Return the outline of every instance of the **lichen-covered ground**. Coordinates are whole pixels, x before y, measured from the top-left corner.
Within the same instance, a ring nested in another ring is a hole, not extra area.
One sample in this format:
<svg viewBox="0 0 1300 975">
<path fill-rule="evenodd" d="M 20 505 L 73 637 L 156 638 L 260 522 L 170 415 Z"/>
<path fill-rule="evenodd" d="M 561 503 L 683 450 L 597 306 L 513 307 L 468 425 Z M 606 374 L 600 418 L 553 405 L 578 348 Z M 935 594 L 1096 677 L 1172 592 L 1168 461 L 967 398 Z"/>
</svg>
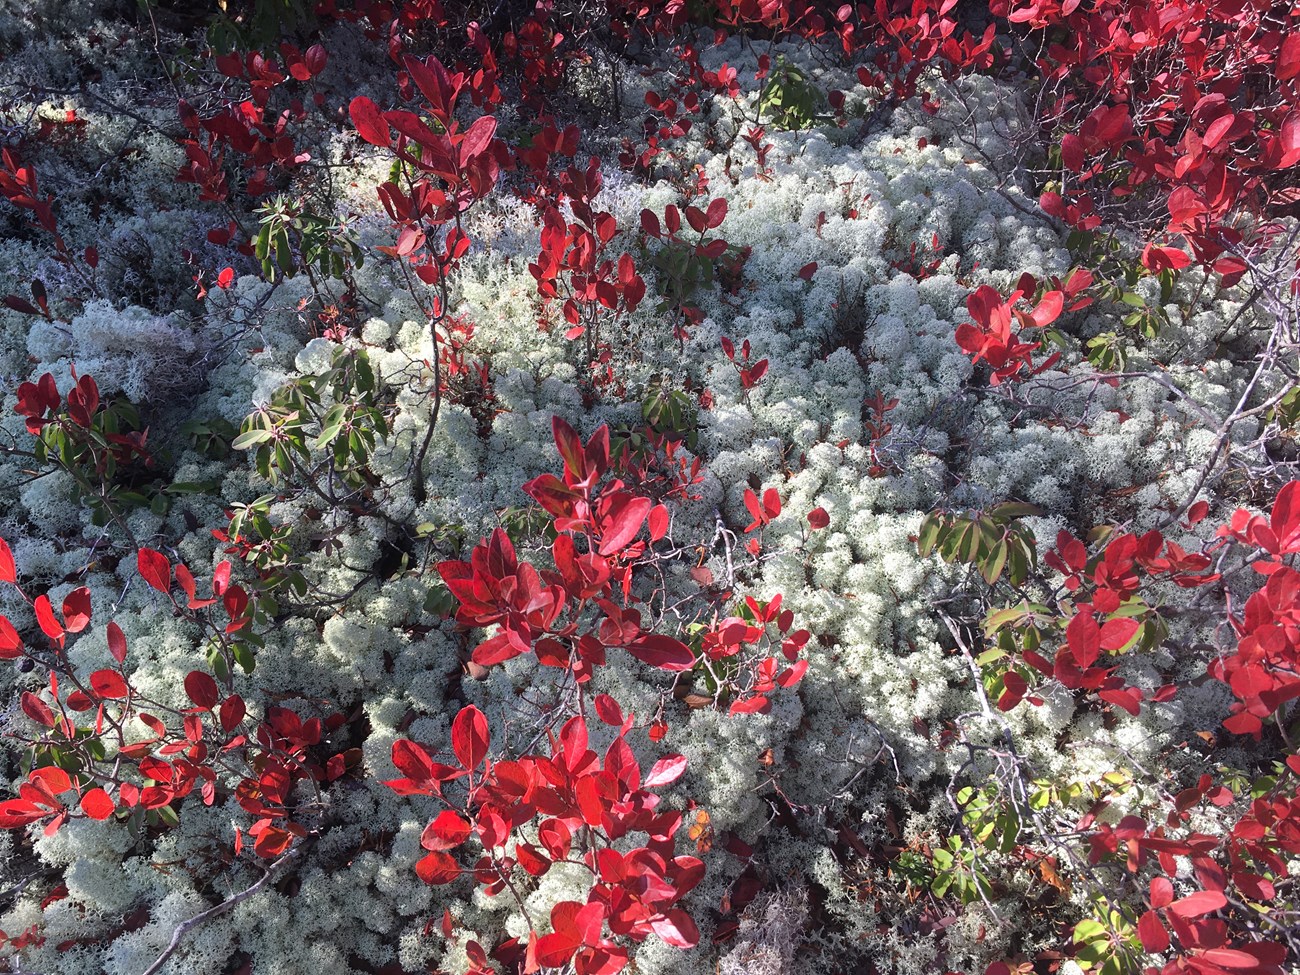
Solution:
<svg viewBox="0 0 1300 975">
<path fill-rule="evenodd" d="M 950 785 L 996 776 L 997 754 L 966 747 L 1012 739 L 1025 769 L 1063 790 L 1154 766 L 1166 783 L 1196 771 L 1195 733 L 1216 727 L 1232 698 L 1224 684 L 1207 680 L 1133 717 L 1046 685 L 1041 704 L 992 714 L 948 623 L 971 617 L 970 569 L 918 556 L 916 537 L 925 513 L 1022 501 L 1041 509 L 1024 520 L 1045 551 L 1060 532 L 1120 521 L 1140 535 L 1191 493 L 1252 373 L 1258 314 L 1191 267 L 1163 297 L 1154 277 L 1137 286 L 1169 319 L 1122 367 L 1162 378 L 1101 383 L 1077 348 L 1111 325 L 1102 306 L 1065 315 L 1056 326 L 1076 343 L 1054 367 L 1014 386 L 975 388 L 976 368 L 953 340 L 976 283 L 1009 292 L 1022 274 L 1065 277 L 1076 261 L 1007 156 L 1027 113 L 1021 86 L 980 76 L 932 83 L 945 109 L 932 116 L 915 98 L 886 113 L 854 112 L 853 75 L 803 43 L 761 45 L 826 89 L 847 90 L 850 124 L 767 125 L 765 172 L 739 136 L 758 120 L 757 45 L 733 40 L 701 53 L 705 68 L 735 67 L 742 90 L 671 143 L 677 160 L 633 176 L 614 162 L 621 140 L 641 136 L 641 116 L 615 119 L 593 72 L 572 74 L 574 112 L 588 112 L 582 152 L 604 160 L 598 206 L 618 220 L 614 249 L 639 254 L 650 297 L 609 331 L 614 385 L 584 396 L 580 353 L 553 311 L 547 325 L 533 274 L 541 232 L 535 209 L 502 187 L 466 214 L 472 248 L 450 282 L 466 356 L 489 370 L 491 396 L 444 395 L 417 491 L 409 470 L 429 426 L 431 334 L 411 278 L 373 248 L 393 243 L 392 223 L 374 194 L 393 158 L 358 138 L 344 109 L 354 95 L 391 99 L 392 71 L 353 26 L 322 28 L 330 64 L 312 84 L 326 103 L 294 131 L 311 158 L 282 187 L 317 213 L 342 217 L 367 259 L 346 277 L 276 273 L 205 236 L 234 217 L 255 228 L 254 205 L 201 202 L 195 186 L 179 182 L 177 95 L 159 67 L 168 58 L 198 103 L 228 83 L 162 22 L 157 36 L 122 5 L 84 0 L 0 7 L 0 143 L 13 144 L 48 120 L 48 135 L 24 143 L 71 253 L 97 248 L 93 274 L 52 260 L 48 235 L 0 201 L 0 293 L 27 297 L 38 278 L 50 294 L 52 317 L 0 307 L 4 445 L 22 448 L 0 459 L 0 526 L 28 595 L 89 587 L 97 624 L 113 618 L 127 637 L 131 686 L 152 700 L 185 709 L 184 676 L 206 661 L 198 628 L 137 576 L 133 544 L 162 550 L 204 582 L 225 554 L 212 532 L 250 501 L 286 537 L 276 556 L 302 578 L 257 619 L 256 669 L 231 678 L 250 708 L 347 715 L 340 743 L 361 752 L 350 773 L 328 784 L 311 823 L 310 855 L 275 883 L 190 933 L 161 971 L 309 973 L 465 971 L 465 940 L 529 935 L 518 901 L 476 892 L 469 879 L 431 888 L 412 871 L 434 803 L 387 789 L 395 739 L 437 744 L 466 703 L 484 711 L 497 741 L 523 745 L 572 704 L 572 688 L 528 654 L 482 671 L 465 665 L 476 638 L 437 605 L 439 561 L 460 558 L 502 522 L 528 557 L 544 562 L 550 542 L 529 527 L 524 482 L 560 468 L 550 431 L 557 415 L 582 432 L 638 426 L 647 396 L 664 385 L 687 392 L 702 480 L 670 505 L 673 557 L 661 560 L 648 611 L 659 626 L 684 628 L 716 589 L 782 602 L 811 634 L 803 682 L 773 693 L 768 714 L 738 714 L 673 698 L 674 677 L 622 654 L 594 674 L 588 693 L 608 693 L 640 722 L 667 721 L 665 739 L 628 738 L 644 767 L 668 751 L 687 756 L 687 772 L 662 794 L 671 807 L 707 810 L 709 831 L 690 838 L 708 869 L 686 905 L 701 927 L 701 946 L 687 953 L 650 937 L 632 953 L 637 973 L 982 972 L 992 961 L 1060 947 L 1059 925 L 1086 909 L 1081 886 L 1010 866 L 1009 850 L 981 853 L 982 896 L 923 896 L 900 863 L 955 834 Z M 232 862 L 233 831 L 251 820 L 229 789 L 208 806 L 192 795 L 171 828 L 74 817 L 49 837 L 36 828 L 2 832 L 0 927 L 12 937 L 35 924 L 43 941 L 15 954 L 22 972 L 142 975 L 181 923 L 258 878 L 247 852 Z M 347 505 L 266 481 L 229 441 L 284 383 L 331 372 L 338 348 L 365 349 L 391 422 L 370 453 L 366 487 Z M 13 408 L 17 384 L 50 372 L 66 394 L 75 371 L 139 410 L 155 465 L 137 483 L 147 499 L 106 524 L 71 475 L 22 453 L 33 441 Z M 718 235 L 749 254 L 738 275 L 692 288 L 699 319 L 680 342 L 671 335 L 640 213 L 682 203 L 685 181 L 728 206 Z M 1174 617 L 1168 642 L 1119 663 L 1127 681 L 1156 687 L 1203 672 L 1209 632 Z M 520 894 L 533 917 L 585 894 L 583 869 L 558 864 Z M 782 501 L 757 558 L 745 551 L 746 491 L 772 488 Z M 17 694 L 43 688 L 42 674 L 3 667 L 6 732 L 31 737 Z M 113 664 L 105 629 L 96 624 L 69 644 L 68 660 L 86 672 Z M 771 365 L 749 390 L 720 347 L 725 336 Z M 620 76 L 622 106 L 640 106 L 651 83 L 630 62 Z M 25 635 L 38 634 L 29 604 L 7 588 L 0 608 Z M 17 783 L 31 765 L 17 740 L 0 755 L 4 777 Z M 496 111 L 502 134 L 531 125 L 526 109 Z M 1213 521 L 1168 533 L 1192 550 Z M 1115 800 L 1113 814 L 1145 801 L 1140 789 Z M 819 507 L 830 517 L 819 531 L 805 517 Z M 1186 599 L 1174 585 L 1147 598 Z"/>
</svg>

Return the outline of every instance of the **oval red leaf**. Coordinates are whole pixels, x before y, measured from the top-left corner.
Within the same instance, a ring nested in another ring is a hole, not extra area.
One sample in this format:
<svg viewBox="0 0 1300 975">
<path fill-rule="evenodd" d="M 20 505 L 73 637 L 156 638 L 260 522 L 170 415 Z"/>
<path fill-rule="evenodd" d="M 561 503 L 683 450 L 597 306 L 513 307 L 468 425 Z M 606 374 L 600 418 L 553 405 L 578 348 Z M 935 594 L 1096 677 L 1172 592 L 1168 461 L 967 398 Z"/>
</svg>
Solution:
<svg viewBox="0 0 1300 975">
<path fill-rule="evenodd" d="M 116 622 L 110 622 L 107 626 L 107 640 L 110 653 L 119 664 L 124 661 L 127 651 L 127 646 L 124 633 Z"/>
<path fill-rule="evenodd" d="M 452 849 L 464 842 L 470 834 L 470 826 L 461 816 L 451 810 L 445 810 L 426 826 L 421 838 L 421 845 L 424 849 L 435 852 Z"/>
<path fill-rule="evenodd" d="M 109 818 L 113 815 L 115 808 L 113 801 L 104 789 L 96 787 L 89 790 L 83 795 L 80 804 L 82 811 L 92 819 L 101 821 Z"/>
<path fill-rule="evenodd" d="M 163 593 L 168 593 L 171 585 L 171 566 L 169 560 L 161 553 L 155 550 L 147 548 L 141 548 L 138 553 L 137 560 L 138 569 L 142 577 L 151 588 Z"/>
<path fill-rule="evenodd" d="M 387 122 L 374 102 L 364 96 L 358 96 L 352 100 L 349 106 L 350 117 L 359 135 L 366 141 L 374 145 L 386 148 L 391 147 L 391 132 Z"/>
<path fill-rule="evenodd" d="M 93 672 L 90 677 L 90 686 L 98 697 L 111 699 L 124 698 L 129 695 L 129 689 L 124 679 L 116 671 L 106 669 Z"/>
<path fill-rule="evenodd" d="M 490 742 L 490 736 L 487 721 L 483 713 L 473 706 L 468 706 L 459 712 L 452 725 L 452 746 L 454 754 L 463 767 L 471 770 L 477 767 L 486 757 Z"/>
<path fill-rule="evenodd" d="M 185 690 L 190 699 L 196 706 L 210 711 L 216 704 L 220 696 L 217 682 L 209 675 L 199 671 L 190 671 L 184 679 Z"/>
<path fill-rule="evenodd" d="M 417 862 L 415 868 L 417 875 L 426 883 L 432 885 L 446 884 L 455 880 L 461 872 L 454 859 L 445 852 L 432 852 Z"/>
</svg>

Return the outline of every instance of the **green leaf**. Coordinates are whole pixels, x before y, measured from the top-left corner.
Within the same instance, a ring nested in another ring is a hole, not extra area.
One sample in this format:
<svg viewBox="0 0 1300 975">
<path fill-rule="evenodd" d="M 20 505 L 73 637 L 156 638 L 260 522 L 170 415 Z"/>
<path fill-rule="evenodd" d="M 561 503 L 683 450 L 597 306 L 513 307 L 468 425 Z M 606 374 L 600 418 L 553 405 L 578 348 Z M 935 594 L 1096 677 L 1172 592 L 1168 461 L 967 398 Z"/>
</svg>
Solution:
<svg viewBox="0 0 1300 975">
<path fill-rule="evenodd" d="M 269 441 L 273 438 L 273 432 L 267 429 L 255 428 L 239 434 L 234 440 L 231 445 L 234 449 L 241 450 Z"/>
<path fill-rule="evenodd" d="M 984 560 L 981 571 L 986 582 L 991 585 L 995 583 L 1002 573 L 1008 559 L 1010 545 L 1005 540 L 998 543 L 994 548 L 990 556 Z"/>
<path fill-rule="evenodd" d="M 1041 516 L 1045 510 L 1036 505 L 1023 502 L 1003 502 L 990 509 L 989 514 L 997 520 L 1002 522 L 1029 516 Z"/>
<path fill-rule="evenodd" d="M 253 672 L 255 665 L 255 657 L 251 646 L 245 641 L 236 642 L 232 647 L 232 654 L 236 662 L 242 669 L 246 675 Z"/>
<path fill-rule="evenodd" d="M 942 526 L 942 515 L 936 512 L 930 512 L 923 519 L 918 532 L 917 540 L 918 552 L 923 557 L 929 556 L 933 550 L 938 540 Z"/>
</svg>

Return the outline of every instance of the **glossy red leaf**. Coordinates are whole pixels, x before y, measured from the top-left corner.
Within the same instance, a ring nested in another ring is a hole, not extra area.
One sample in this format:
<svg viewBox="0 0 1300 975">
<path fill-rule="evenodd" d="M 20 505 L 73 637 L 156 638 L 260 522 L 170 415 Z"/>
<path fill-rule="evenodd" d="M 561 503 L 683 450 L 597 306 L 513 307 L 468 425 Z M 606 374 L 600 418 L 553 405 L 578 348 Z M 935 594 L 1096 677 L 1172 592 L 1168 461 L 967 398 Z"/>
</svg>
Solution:
<svg viewBox="0 0 1300 975">
<path fill-rule="evenodd" d="M 129 694 L 129 688 L 122 676 L 114 670 L 102 669 L 91 674 L 89 682 L 92 689 L 98 697 L 113 699 L 126 698 Z"/>
<path fill-rule="evenodd" d="M 223 732 L 228 733 L 240 724 L 246 713 L 246 706 L 242 698 L 238 695 L 229 695 L 221 704 L 218 713 L 220 724 Z"/>
<path fill-rule="evenodd" d="M 90 591 L 88 587 L 82 586 L 72 591 L 64 598 L 62 609 L 64 624 L 68 632 L 77 633 L 85 629 L 89 624 L 92 612 L 91 608 Z"/>
<path fill-rule="evenodd" d="M 189 698 L 196 706 L 205 710 L 210 710 L 216 705 L 220 695 L 217 683 L 210 675 L 196 670 L 188 673 L 184 680 L 184 687 Z"/>
<path fill-rule="evenodd" d="M 1089 612 L 1079 611 L 1067 626 L 1066 634 L 1069 648 L 1079 669 L 1087 669 L 1098 659 L 1101 649 L 1101 637 L 1100 628 Z"/>
<path fill-rule="evenodd" d="M 651 926 L 655 933 L 668 944 L 681 949 L 695 948 L 699 940 L 698 928 L 687 913 L 679 908 L 668 911 L 662 918 L 652 920 Z"/>
<path fill-rule="evenodd" d="M 171 565 L 166 556 L 155 550 L 147 548 L 140 548 L 137 558 L 138 569 L 142 577 L 150 587 L 164 594 L 170 592 L 171 582 Z"/>
<path fill-rule="evenodd" d="M 1284 81 L 1300 76 L 1300 33 L 1289 32 L 1283 40 L 1278 55 L 1275 67 L 1276 76 L 1279 80 Z"/>
<path fill-rule="evenodd" d="M 1227 903 L 1225 895 L 1218 891 L 1202 890 L 1168 904 L 1168 910 L 1179 917 L 1184 918 L 1195 918 L 1224 908 Z"/>
<path fill-rule="evenodd" d="M 349 105 L 349 115 L 359 135 L 368 143 L 385 148 L 391 148 L 391 132 L 388 124 L 383 115 L 373 101 L 363 96 L 359 96 L 352 99 Z"/>
<path fill-rule="evenodd" d="M 606 557 L 621 551 L 633 540 L 640 530 L 651 507 L 650 499 L 630 495 L 625 491 L 608 496 L 601 521 L 601 537 L 598 552 Z"/>
<path fill-rule="evenodd" d="M 15 829 L 40 820 L 51 814 L 52 810 L 24 799 L 14 799 L 0 802 L 0 829 Z"/>
<path fill-rule="evenodd" d="M 470 833 L 470 825 L 462 817 L 452 810 L 444 810 L 428 824 L 422 834 L 421 845 L 424 849 L 431 851 L 443 851 L 457 847 L 467 839 Z"/>
<path fill-rule="evenodd" d="M 57 721 L 51 709 L 35 694 L 29 691 L 24 691 L 20 698 L 20 708 L 29 718 L 46 727 L 54 727 Z"/>
<path fill-rule="evenodd" d="M 452 745 L 453 753 L 464 768 L 471 770 L 477 768 L 486 758 L 490 744 L 490 734 L 486 718 L 480 710 L 473 706 L 468 706 L 461 710 L 452 723 Z"/>
<path fill-rule="evenodd" d="M 16 629 L 6 617 L 0 615 L 0 659 L 11 660 L 22 656 L 23 646 L 21 638 Z"/>
<path fill-rule="evenodd" d="M 676 781 L 685 772 L 687 765 L 687 758 L 679 754 L 673 754 L 660 759 L 653 766 L 642 784 L 644 789 L 655 788 L 668 785 Z"/>
<path fill-rule="evenodd" d="M 608 725 L 617 727 L 622 725 L 624 718 L 622 710 L 618 703 L 608 694 L 603 693 L 596 696 L 594 703 L 596 713 L 600 720 Z"/>
<path fill-rule="evenodd" d="M 626 648 L 628 652 L 641 661 L 655 667 L 670 671 L 686 671 L 695 665 L 695 657 L 689 647 L 674 638 L 658 634 L 644 634 Z"/>
<path fill-rule="evenodd" d="M 415 866 L 415 871 L 422 881 L 431 885 L 441 885 L 451 883 L 459 877 L 460 870 L 455 860 L 448 854 L 444 852 L 432 852 L 418 861 Z"/>
<path fill-rule="evenodd" d="M 821 507 L 817 507 L 808 513 L 807 517 L 810 527 L 814 530 L 820 530 L 826 528 L 830 522 L 829 514 Z"/>
<path fill-rule="evenodd" d="M 34 602 L 33 607 L 38 624 L 45 635 L 59 646 L 63 647 L 65 636 L 64 630 L 55 615 L 47 595 L 42 594 Z"/>
<path fill-rule="evenodd" d="M 81 810 L 91 819 L 103 821 L 109 818 L 114 814 L 115 808 L 113 801 L 104 789 L 97 787 L 89 790 L 83 794 L 80 803 Z"/>
<path fill-rule="evenodd" d="M 466 131 L 460 147 L 460 161 L 462 166 L 466 165 L 475 157 L 487 150 L 495 133 L 497 124 L 496 119 L 486 115 L 477 119 Z"/>
<path fill-rule="evenodd" d="M 669 515 L 665 506 L 660 503 L 651 508 L 647 518 L 647 524 L 651 542 L 659 541 L 666 536 L 669 526 Z"/>
<path fill-rule="evenodd" d="M 10 548 L 4 539 L 0 538 L 0 582 L 16 583 L 16 568 L 13 556 Z"/>
</svg>

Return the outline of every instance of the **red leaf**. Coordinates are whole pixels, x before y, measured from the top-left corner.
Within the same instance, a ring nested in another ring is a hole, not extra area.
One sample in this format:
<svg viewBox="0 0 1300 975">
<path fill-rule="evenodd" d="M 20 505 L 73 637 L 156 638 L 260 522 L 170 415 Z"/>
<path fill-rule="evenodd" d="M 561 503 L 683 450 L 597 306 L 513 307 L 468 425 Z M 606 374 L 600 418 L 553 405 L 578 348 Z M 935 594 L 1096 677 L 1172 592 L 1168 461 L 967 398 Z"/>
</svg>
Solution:
<svg viewBox="0 0 1300 975">
<path fill-rule="evenodd" d="M 1282 43 L 1276 64 L 1276 75 L 1279 80 L 1285 81 L 1300 75 L 1300 33 L 1289 32 Z"/>
<path fill-rule="evenodd" d="M 113 670 L 103 669 L 90 674 L 90 686 L 98 697 L 112 699 L 128 697 L 129 688 L 120 674 Z"/>
<path fill-rule="evenodd" d="M 1138 921 L 1137 930 L 1144 950 L 1149 953 L 1159 953 L 1168 949 L 1170 942 L 1168 934 L 1155 910 L 1147 910 Z"/>
<path fill-rule="evenodd" d="M 662 918 L 652 921 L 651 925 L 656 934 L 667 943 L 677 948 L 686 949 L 695 947 L 699 940 L 698 928 L 687 913 L 680 909 L 672 909 Z"/>
<path fill-rule="evenodd" d="M 601 721 L 610 726 L 617 727 L 622 725 L 624 718 L 621 708 L 612 696 L 602 693 L 595 698 L 594 705 L 597 715 Z"/>
<path fill-rule="evenodd" d="M 62 611 L 66 628 L 70 632 L 75 633 L 82 632 L 90 622 L 91 615 L 90 592 L 88 588 L 83 586 L 72 591 L 65 597 L 62 607 Z"/>
<path fill-rule="evenodd" d="M 1101 648 L 1109 652 L 1116 652 L 1126 646 L 1135 635 L 1140 627 L 1140 623 L 1136 620 L 1129 618 L 1117 618 L 1107 621 L 1100 629 L 1099 638 Z"/>
<path fill-rule="evenodd" d="M 1184 918 L 1195 918 L 1219 910 L 1226 906 L 1227 902 L 1226 898 L 1222 892 L 1205 890 L 1199 891 L 1173 902 L 1168 905 L 1168 910 L 1179 917 Z"/>
<path fill-rule="evenodd" d="M 0 829 L 16 829 L 44 818 L 53 811 L 39 806 L 22 798 L 0 802 Z"/>
<path fill-rule="evenodd" d="M 1099 698 L 1109 703 L 1122 708 L 1135 717 L 1140 713 L 1140 705 L 1143 695 L 1140 689 L 1132 687 L 1115 689 L 1106 689 L 1098 692 Z"/>
<path fill-rule="evenodd" d="M 1081 669 L 1086 669 L 1094 663 L 1100 654 L 1100 628 L 1091 614 L 1080 610 L 1067 626 L 1066 634 L 1068 644 L 1077 666 Z"/>
<path fill-rule="evenodd" d="M 1200 955 L 1206 963 L 1223 968 L 1249 969 L 1259 971 L 1265 968 L 1256 956 L 1245 951 L 1229 948 L 1213 948 L 1205 951 Z"/>
<path fill-rule="evenodd" d="M 114 803 L 104 789 L 96 787 L 89 790 L 82 796 L 80 807 L 91 819 L 103 821 L 111 817 L 115 809 Z"/>
<path fill-rule="evenodd" d="M 656 542 L 665 537 L 669 526 L 669 516 L 666 507 L 661 504 L 657 504 L 650 511 L 648 517 L 648 527 L 651 542 Z"/>
<path fill-rule="evenodd" d="M 171 565 L 166 556 L 155 550 L 147 548 L 140 548 L 137 559 L 138 569 L 142 577 L 150 587 L 165 594 L 169 592 L 171 584 Z"/>
<path fill-rule="evenodd" d="M 254 850 L 257 855 L 265 859 L 271 859 L 280 855 L 289 847 L 293 840 L 293 834 L 288 831 L 269 825 L 258 832 L 254 845 Z"/>
<path fill-rule="evenodd" d="M 184 687 L 189 698 L 196 706 L 205 710 L 210 710 L 216 705 L 220 695 L 217 683 L 210 675 L 196 670 L 188 673 L 184 680 Z"/>
<path fill-rule="evenodd" d="M 830 522 L 829 516 L 823 507 L 818 507 L 809 512 L 807 519 L 811 528 L 815 530 L 820 530 L 826 528 Z"/>
<path fill-rule="evenodd" d="M 495 117 L 485 115 L 476 120 L 465 133 L 464 140 L 460 146 L 460 161 L 462 166 L 466 166 L 475 157 L 483 153 L 488 147 L 496 130 L 496 121 Z"/>
<path fill-rule="evenodd" d="M 454 859 L 445 852 L 432 852 L 417 862 L 415 868 L 417 875 L 426 883 L 432 885 L 440 885 L 450 883 L 459 877 L 460 870 Z"/>
<path fill-rule="evenodd" d="M 782 506 L 779 494 L 775 488 L 769 488 L 764 491 L 763 498 L 763 507 L 768 520 L 774 519 L 781 514 Z"/>
<path fill-rule="evenodd" d="M 123 632 L 116 622 L 110 621 L 107 627 L 107 640 L 110 653 L 119 664 L 124 661 L 127 651 L 127 645 Z"/>
<path fill-rule="evenodd" d="M 798 272 L 798 276 L 805 281 L 811 281 L 818 268 L 818 262 L 814 261 L 802 266 Z"/>
<path fill-rule="evenodd" d="M 729 708 L 730 715 L 757 713 L 765 713 L 770 709 L 771 704 L 767 697 L 759 694 L 749 698 L 736 700 Z"/>
<path fill-rule="evenodd" d="M 23 644 L 17 631 L 6 617 L 0 615 L 0 659 L 11 660 L 22 656 Z"/>
<path fill-rule="evenodd" d="M 216 279 L 217 286 L 223 290 L 231 287 L 235 279 L 235 273 L 233 267 L 226 267 L 219 272 Z"/>
<path fill-rule="evenodd" d="M 1003 676 L 1004 691 L 997 703 L 998 709 L 1005 712 L 1013 709 L 1023 698 L 1028 689 L 1028 683 L 1021 674 L 1009 670 Z"/>
<path fill-rule="evenodd" d="M 57 721 L 51 709 L 38 697 L 30 691 L 24 691 L 21 696 L 20 701 L 21 710 L 34 721 L 46 727 L 54 727 Z"/>
<path fill-rule="evenodd" d="M 706 211 L 707 225 L 709 229 L 715 229 L 721 225 L 727 215 L 728 209 L 728 201 L 724 198 L 717 198 L 710 202 Z"/>
<path fill-rule="evenodd" d="M 219 718 L 222 730 L 227 733 L 234 729 L 243 719 L 246 713 L 246 707 L 242 698 L 238 695 L 232 695 L 222 701 L 219 711 Z"/>
<path fill-rule="evenodd" d="M 454 720 L 452 726 L 452 748 L 456 757 L 464 768 L 472 770 L 484 761 L 487 755 L 490 742 L 490 734 L 486 718 L 481 711 L 472 705 L 462 709 Z"/>
<path fill-rule="evenodd" d="M 0 538 L 0 582 L 16 583 L 16 568 L 12 553 L 10 548 L 4 539 Z"/>
<path fill-rule="evenodd" d="M 388 125 L 378 107 L 369 98 L 358 96 L 352 100 L 349 106 L 349 114 L 358 133 L 364 140 L 374 145 L 386 148 L 391 147 L 391 132 Z"/>
<path fill-rule="evenodd" d="M 663 757 L 655 763 L 642 784 L 644 789 L 654 788 L 670 784 L 680 778 L 687 766 L 687 759 L 683 755 L 676 754 Z"/>
<path fill-rule="evenodd" d="M 650 499 L 634 496 L 626 492 L 617 492 L 606 499 L 605 511 L 601 519 L 601 538 L 598 550 L 600 555 L 609 556 L 621 551 L 632 541 L 640 530 L 651 507 Z"/>
<path fill-rule="evenodd" d="M 325 69 L 327 62 L 327 53 L 321 44 L 314 44 L 307 49 L 304 55 L 304 61 L 307 68 L 313 76 L 318 75 Z"/>
<path fill-rule="evenodd" d="M 467 839 L 470 833 L 470 826 L 462 817 L 452 810 L 444 810 L 426 826 L 421 838 L 421 846 L 428 851 L 444 851 L 458 846 Z"/>
<path fill-rule="evenodd" d="M 644 634 L 626 648 L 628 652 L 641 661 L 655 667 L 670 671 L 683 671 L 691 669 L 695 663 L 695 658 L 689 647 L 674 638 L 656 634 Z"/>
<path fill-rule="evenodd" d="M 33 606 L 38 624 L 47 637 L 62 647 L 65 639 L 64 630 L 55 616 L 51 605 L 48 596 L 43 594 L 36 599 Z"/>
</svg>

